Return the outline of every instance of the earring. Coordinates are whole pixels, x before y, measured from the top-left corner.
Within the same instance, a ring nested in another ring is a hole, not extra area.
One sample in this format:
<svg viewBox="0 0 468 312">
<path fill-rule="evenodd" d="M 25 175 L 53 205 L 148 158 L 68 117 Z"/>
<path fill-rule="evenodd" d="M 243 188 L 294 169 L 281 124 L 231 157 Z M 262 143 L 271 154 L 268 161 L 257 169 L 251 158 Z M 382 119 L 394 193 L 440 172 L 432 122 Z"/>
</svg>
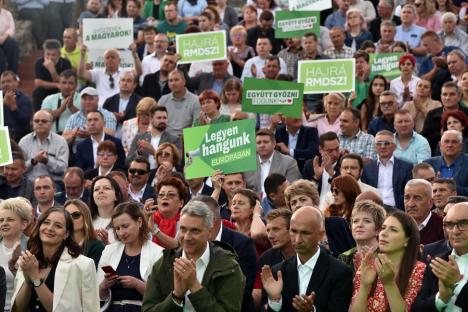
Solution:
<svg viewBox="0 0 468 312">
<path fill-rule="evenodd" d="M 406 244 L 405 242 L 404 247 L 407 247 L 407 243 Z"/>
</svg>

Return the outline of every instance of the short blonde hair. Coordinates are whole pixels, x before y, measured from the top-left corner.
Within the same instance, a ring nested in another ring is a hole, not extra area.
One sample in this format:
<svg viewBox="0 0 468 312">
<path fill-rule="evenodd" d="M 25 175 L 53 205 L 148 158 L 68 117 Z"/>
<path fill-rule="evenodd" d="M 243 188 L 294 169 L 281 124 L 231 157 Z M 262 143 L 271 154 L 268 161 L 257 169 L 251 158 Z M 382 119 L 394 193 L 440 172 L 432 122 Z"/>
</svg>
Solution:
<svg viewBox="0 0 468 312">
<path fill-rule="evenodd" d="M 138 103 L 136 107 L 136 111 L 137 115 L 140 114 L 146 114 L 144 113 L 150 114 L 151 107 L 154 105 L 157 105 L 157 103 L 153 98 L 149 97 L 143 97 Z"/>
<path fill-rule="evenodd" d="M 33 218 L 33 208 L 31 204 L 28 199 L 21 197 L 14 197 L 16 198 L 11 198 L 4 200 L 0 203 L 0 211 L 11 211 L 17 215 L 22 221 L 26 221 L 29 225 Z"/>
<path fill-rule="evenodd" d="M 240 33 L 244 35 L 245 36 L 247 36 L 247 31 L 244 26 L 239 25 L 235 25 L 237 26 L 232 27 L 230 31 L 230 33 L 231 35 L 235 33 Z"/>
<path fill-rule="evenodd" d="M 312 199 L 314 205 L 318 207 L 320 202 L 320 197 L 317 188 L 313 182 L 303 179 L 297 180 L 287 187 L 284 193 L 285 197 L 286 206 L 291 209 L 290 201 L 292 197 L 300 195 L 304 195 Z"/>
</svg>

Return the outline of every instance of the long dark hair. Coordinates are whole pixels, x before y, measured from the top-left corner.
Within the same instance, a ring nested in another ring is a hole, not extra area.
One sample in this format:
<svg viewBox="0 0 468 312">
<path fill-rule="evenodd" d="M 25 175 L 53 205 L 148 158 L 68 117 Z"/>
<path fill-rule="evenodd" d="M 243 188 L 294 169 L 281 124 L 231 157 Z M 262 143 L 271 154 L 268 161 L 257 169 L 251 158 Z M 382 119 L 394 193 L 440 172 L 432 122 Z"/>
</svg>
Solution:
<svg viewBox="0 0 468 312">
<path fill-rule="evenodd" d="M 333 203 L 329 207 L 330 216 L 340 216 L 344 215 L 345 219 L 349 222 L 351 218 L 352 209 L 353 209 L 355 201 L 357 197 L 361 192 L 361 190 L 355 178 L 350 175 L 345 174 L 334 178 L 331 184 L 332 189 L 334 187 L 338 189 L 342 192 L 346 202 L 345 204 L 339 205 Z"/>
<path fill-rule="evenodd" d="M 115 193 L 116 200 L 115 202 L 115 206 L 122 202 L 123 202 L 123 198 L 121 190 L 119 185 L 112 177 L 106 176 L 99 176 L 95 178 L 94 178 L 92 182 L 90 190 L 90 194 L 88 202 L 88 204 L 91 214 L 93 220 L 98 217 L 99 214 L 97 205 L 94 199 L 93 192 L 94 194 L 94 187 L 97 181 L 102 180 L 100 179 L 105 179 L 109 180 L 112 187 Z"/>
<path fill-rule="evenodd" d="M 71 215 L 66 211 L 62 208 L 58 207 L 54 207 L 49 209 L 45 212 L 40 215 L 33 230 L 27 245 L 27 249 L 36 257 L 39 263 L 39 268 L 44 268 L 50 265 L 56 265 L 58 262 L 65 247 L 67 247 L 69 254 L 74 258 L 78 257 L 81 253 L 81 249 L 79 245 L 73 240 L 73 221 Z M 44 221 L 54 212 L 62 213 L 65 218 L 65 222 L 66 230 L 68 233 L 66 238 L 61 244 L 57 250 L 51 258 L 46 258 L 43 251 L 42 242 L 40 238 L 40 228 Z"/>
<path fill-rule="evenodd" d="M 368 95 L 367 99 L 364 103 L 367 109 L 366 115 L 362 117 L 367 121 L 368 124 L 372 120 L 374 116 L 373 115 L 375 108 L 377 104 L 375 97 L 375 95 L 372 90 L 372 86 L 374 82 L 376 79 L 380 79 L 384 81 L 384 91 L 389 89 L 389 85 L 385 77 L 381 75 L 376 75 L 371 79 L 368 90 Z M 379 107 L 377 114 L 377 116 L 381 116 L 383 114 L 382 113 Z"/>
</svg>

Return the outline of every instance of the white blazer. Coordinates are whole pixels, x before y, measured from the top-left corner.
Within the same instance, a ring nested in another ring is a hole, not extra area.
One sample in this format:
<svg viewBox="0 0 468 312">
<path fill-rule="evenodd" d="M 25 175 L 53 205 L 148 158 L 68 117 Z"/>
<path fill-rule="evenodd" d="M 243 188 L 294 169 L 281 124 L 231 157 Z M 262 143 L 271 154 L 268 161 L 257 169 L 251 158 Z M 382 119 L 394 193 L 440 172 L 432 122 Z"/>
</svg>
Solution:
<svg viewBox="0 0 468 312">
<path fill-rule="evenodd" d="M 54 279 L 53 300 L 53 311 L 62 312 L 98 312 L 100 309 L 98 288 L 96 281 L 96 271 L 93 259 L 81 255 L 74 259 L 69 253 L 66 247 L 61 256 L 57 266 Z M 15 284 L 12 299 L 12 307 L 20 289 L 24 285 L 25 279 L 22 271 L 20 267 L 15 278 Z"/>
<path fill-rule="evenodd" d="M 110 265 L 114 270 L 116 270 L 122 257 L 124 251 L 125 245 L 120 242 L 116 242 L 106 246 L 103 252 L 99 262 L 97 276 L 97 286 L 104 280 L 104 272 L 102 269 L 102 267 Z M 147 240 L 142 247 L 140 259 L 140 274 L 144 282 L 146 282 L 148 277 L 151 272 L 153 265 L 162 255 L 163 248 L 156 244 L 151 241 Z"/>
</svg>

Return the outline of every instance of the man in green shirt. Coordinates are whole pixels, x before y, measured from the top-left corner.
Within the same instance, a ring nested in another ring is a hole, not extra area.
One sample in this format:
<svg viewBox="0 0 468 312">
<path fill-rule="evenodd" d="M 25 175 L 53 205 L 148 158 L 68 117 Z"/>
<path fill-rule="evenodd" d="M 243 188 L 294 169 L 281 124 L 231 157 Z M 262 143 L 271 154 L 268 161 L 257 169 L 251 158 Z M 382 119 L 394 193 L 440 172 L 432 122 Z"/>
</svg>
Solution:
<svg viewBox="0 0 468 312">
<path fill-rule="evenodd" d="M 168 38 L 170 43 L 175 43 L 175 38 L 177 34 L 181 34 L 185 33 L 185 30 L 187 26 L 186 22 L 185 22 L 178 17 L 178 11 L 176 3 L 168 3 L 164 9 L 165 16 L 165 20 L 160 23 L 157 28 L 158 32 L 166 34 Z"/>
</svg>

